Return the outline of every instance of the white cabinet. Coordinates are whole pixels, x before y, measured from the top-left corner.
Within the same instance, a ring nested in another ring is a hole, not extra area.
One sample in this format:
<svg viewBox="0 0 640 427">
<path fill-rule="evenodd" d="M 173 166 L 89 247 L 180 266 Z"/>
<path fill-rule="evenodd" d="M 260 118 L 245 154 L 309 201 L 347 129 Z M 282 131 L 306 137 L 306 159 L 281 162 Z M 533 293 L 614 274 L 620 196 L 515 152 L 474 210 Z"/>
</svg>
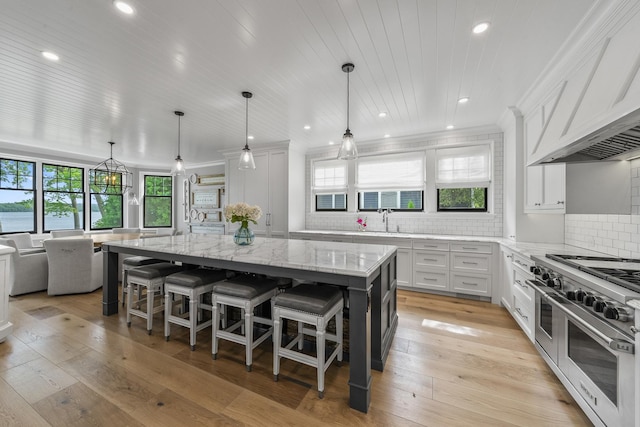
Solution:
<svg viewBox="0 0 640 427">
<path fill-rule="evenodd" d="M 506 247 L 501 247 L 501 253 L 500 270 L 501 274 L 500 281 L 500 303 L 510 312 L 512 312 L 513 292 L 513 286 L 515 274 L 514 270 L 513 261 L 514 254 L 512 250 Z"/>
<path fill-rule="evenodd" d="M 531 259 L 518 253 L 513 253 L 513 287 L 512 291 L 513 297 L 511 314 L 531 341 L 534 342 L 535 310 L 535 291 L 525 281 L 534 277 L 530 270 L 534 264 Z"/>
<path fill-rule="evenodd" d="M 526 168 L 526 183 L 525 212 L 554 213 L 565 213 L 565 178 L 566 164 L 546 164 L 548 165 L 530 166 Z"/>
<path fill-rule="evenodd" d="M 413 261 L 413 267 L 414 287 L 420 289 L 440 291 L 450 291 L 449 282 L 449 243 L 441 241 L 434 241 L 414 240 Z"/>
<path fill-rule="evenodd" d="M 0 343 L 4 342 L 6 338 L 12 331 L 12 324 L 9 320 L 9 307 L 8 302 L 9 298 L 10 276 L 10 260 L 11 254 L 15 249 L 4 246 L 0 246 Z"/>
<path fill-rule="evenodd" d="M 489 243 L 465 242 L 456 242 L 451 244 L 450 281 L 450 290 L 453 292 L 487 297 L 491 297 L 492 287 L 493 244 Z"/>
<path fill-rule="evenodd" d="M 412 248 L 410 239 L 402 238 L 389 237 L 371 236 L 364 233 L 349 239 L 354 243 L 376 244 L 385 245 L 392 245 L 398 247 L 396 257 L 396 273 L 397 285 L 406 288 L 412 286 Z"/>
<path fill-rule="evenodd" d="M 259 206 L 263 213 L 257 224 L 250 224 L 251 228 L 257 236 L 276 237 L 288 237 L 288 208 L 289 204 L 288 187 L 288 152 L 285 148 L 261 152 L 253 150 L 256 170 L 238 170 L 237 165 L 237 157 L 231 157 L 227 159 L 227 174 L 228 178 L 227 193 L 227 199 L 230 204 L 241 202 Z M 233 233 L 238 226 L 230 225 L 228 232 Z"/>
</svg>

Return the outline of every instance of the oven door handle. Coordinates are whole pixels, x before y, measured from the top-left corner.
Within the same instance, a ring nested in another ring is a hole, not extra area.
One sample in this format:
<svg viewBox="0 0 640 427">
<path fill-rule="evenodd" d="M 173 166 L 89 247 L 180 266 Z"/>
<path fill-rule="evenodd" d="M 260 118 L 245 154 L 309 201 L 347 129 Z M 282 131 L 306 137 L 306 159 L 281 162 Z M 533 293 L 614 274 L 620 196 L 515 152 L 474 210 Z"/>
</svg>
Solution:
<svg viewBox="0 0 640 427">
<path fill-rule="evenodd" d="M 531 280 L 526 280 L 526 283 L 530 285 L 536 292 L 540 293 L 545 300 L 559 309 L 571 319 L 595 335 L 604 343 L 613 350 L 625 353 L 634 354 L 634 344 L 624 340 L 611 338 L 601 332 L 590 325 L 583 319 L 568 309 L 559 301 L 554 298 L 554 295 L 548 293 L 543 290 Z"/>
</svg>

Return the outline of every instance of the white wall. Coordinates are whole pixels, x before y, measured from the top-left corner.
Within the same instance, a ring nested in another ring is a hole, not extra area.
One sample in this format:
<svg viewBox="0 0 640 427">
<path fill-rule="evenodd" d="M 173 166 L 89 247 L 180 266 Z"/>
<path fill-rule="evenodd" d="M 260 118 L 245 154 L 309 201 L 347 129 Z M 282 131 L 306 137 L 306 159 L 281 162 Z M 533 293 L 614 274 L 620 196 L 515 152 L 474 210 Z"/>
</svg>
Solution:
<svg viewBox="0 0 640 427">
<path fill-rule="evenodd" d="M 389 231 L 395 231 L 400 227 L 400 232 L 411 233 L 486 236 L 502 237 L 503 189 L 503 134 L 493 127 L 470 131 L 428 136 L 415 136 L 400 140 L 386 140 L 373 143 L 362 143 L 359 147 L 359 154 L 372 154 L 403 150 L 410 151 L 457 143 L 463 144 L 469 142 L 488 140 L 494 141 L 493 200 L 491 204 L 493 210 L 489 213 L 420 213 L 394 212 L 389 217 Z M 308 154 L 306 158 L 306 175 L 305 182 L 306 229 L 323 230 L 340 230 L 353 231 L 357 230 L 356 221 L 359 215 L 367 217 L 368 231 L 384 231 L 385 226 L 382 220 L 382 215 L 374 212 L 359 213 L 353 212 L 311 212 L 312 202 L 310 188 L 312 168 L 310 163 L 315 159 L 336 157 L 339 146 L 335 146 L 329 150 Z M 356 202 L 350 197 L 348 201 L 350 207 Z"/>
</svg>

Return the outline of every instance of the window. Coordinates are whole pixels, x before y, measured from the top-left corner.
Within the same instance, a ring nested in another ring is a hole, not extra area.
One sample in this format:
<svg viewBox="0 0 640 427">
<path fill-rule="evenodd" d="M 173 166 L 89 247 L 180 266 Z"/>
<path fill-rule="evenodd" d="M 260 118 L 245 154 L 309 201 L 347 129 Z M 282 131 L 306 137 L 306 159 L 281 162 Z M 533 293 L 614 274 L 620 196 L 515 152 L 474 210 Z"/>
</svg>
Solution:
<svg viewBox="0 0 640 427">
<path fill-rule="evenodd" d="M 143 222 L 143 227 L 172 227 L 172 191 L 173 185 L 171 176 L 144 175 L 144 179 Z"/>
<path fill-rule="evenodd" d="M 424 195 L 424 152 L 414 153 L 408 153 L 365 157 L 358 159 L 357 168 L 358 209 L 364 211 L 372 211 L 380 209 L 389 209 L 405 211 L 422 211 Z"/>
<path fill-rule="evenodd" d="M 84 168 L 79 168 L 48 164 L 42 164 L 42 171 L 44 220 L 43 227 L 45 232 L 62 229 L 84 229 Z"/>
<path fill-rule="evenodd" d="M 438 211 L 465 211 L 486 212 L 488 208 L 488 190 L 491 180 L 491 146 L 487 144 L 473 146 L 449 148 L 436 150 L 436 180 Z"/>
<path fill-rule="evenodd" d="M 0 232 L 4 233 L 25 232 L 36 232 L 35 181 L 35 163 L 8 159 L 0 159 Z"/>
<path fill-rule="evenodd" d="M 347 196 L 346 192 L 347 184 L 347 162 L 339 160 L 326 160 L 315 162 L 313 172 L 313 191 L 315 195 L 315 211 L 347 211 Z"/>
<path fill-rule="evenodd" d="M 90 219 L 90 226 L 92 230 L 103 229 L 107 229 L 123 227 L 123 195 L 95 193 L 91 192 Z"/>
</svg>

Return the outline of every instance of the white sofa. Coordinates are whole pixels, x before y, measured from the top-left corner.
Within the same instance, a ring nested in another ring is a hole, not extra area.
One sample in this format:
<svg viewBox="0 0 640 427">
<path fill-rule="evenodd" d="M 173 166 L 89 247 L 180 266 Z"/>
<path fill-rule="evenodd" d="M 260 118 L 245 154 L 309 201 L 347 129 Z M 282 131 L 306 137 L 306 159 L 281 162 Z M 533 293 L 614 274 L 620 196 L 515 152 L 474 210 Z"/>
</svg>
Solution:
<svg viewBox="0 0 640 427">
<path fill-rule="evenodd" d="M 16 241 L 12 238 L 0 238 L 0 244 L 12 247 L 17 250 L 11 254 L 11 264 L 9 284 L 9 295 L 14 296 L 46 290 L 48 285 L 48 259 L 47 255 L 44 251 L 28 252 L 28 248 L 21 251 Z"/>
</svg>

